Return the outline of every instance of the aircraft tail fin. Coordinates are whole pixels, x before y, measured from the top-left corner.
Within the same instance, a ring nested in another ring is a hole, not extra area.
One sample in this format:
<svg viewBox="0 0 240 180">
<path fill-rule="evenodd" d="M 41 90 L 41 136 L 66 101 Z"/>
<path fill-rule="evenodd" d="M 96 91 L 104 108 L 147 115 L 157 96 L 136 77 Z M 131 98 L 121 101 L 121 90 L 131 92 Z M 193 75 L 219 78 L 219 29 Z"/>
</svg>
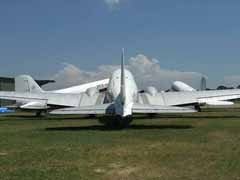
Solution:
<svg viewBox="0 0 240 180">
<path fill-rule="evenodd" d="M 122 104 L 125 104 L 126 93 L 125 82 L 125 66 L 124 68 L 125 64 L 125 58 L 124 49 L 122 49 L 121 62 L 121 93 L 120 93 L 122 101 Z"/>
<path fill-rule="evenodd" d="M 31 76 L 25 75 L 21 75 L 16 77 L 15 78 L 15 91 L 18 92 L 28 92 L 35 93 L 44 92 L 41 88 L 35 81 Z"/>
</svg>

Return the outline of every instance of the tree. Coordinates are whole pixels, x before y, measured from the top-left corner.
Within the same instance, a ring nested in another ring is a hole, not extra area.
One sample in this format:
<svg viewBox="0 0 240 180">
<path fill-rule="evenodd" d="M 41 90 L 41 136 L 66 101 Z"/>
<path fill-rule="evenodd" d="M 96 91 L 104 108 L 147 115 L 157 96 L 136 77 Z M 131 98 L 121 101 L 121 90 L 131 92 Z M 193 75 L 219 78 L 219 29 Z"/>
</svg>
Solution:
<svg viewBox="0 0 240 180">
<path fill-rule="evenodd" d="M 234 87 L 229 87 L 222 85 L 221 85 L 217 87 L 217 90 L 221 90 L 234 89 Z"/>
</svg>

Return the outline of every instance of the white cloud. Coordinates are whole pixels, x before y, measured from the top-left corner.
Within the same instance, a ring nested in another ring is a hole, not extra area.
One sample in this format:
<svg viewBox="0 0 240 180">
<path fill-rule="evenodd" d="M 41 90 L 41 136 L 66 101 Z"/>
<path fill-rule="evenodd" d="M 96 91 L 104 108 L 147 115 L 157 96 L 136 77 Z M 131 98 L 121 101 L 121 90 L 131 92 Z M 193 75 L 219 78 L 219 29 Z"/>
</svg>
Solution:
<svg viewBox="0 0 240 180">
<path fill-rule="evenodd" d="M 129 63 L 129 68 L 135 76 L 138 84 L 141 88 L 149 86 L 155 86 L 159 89 L 163 90 L 164 89 L 168 89 L 173 81 L 180 80 L 185 82 L 196 88 L 199 88 L 200 81 L 201 77 L 201 73 L 191 72 L 182 72 L 177 70 L 173 70 L 165 69 L 161 67 L 158 60 L 154 59 L 150 59 L 144 55 L 140 54 L 135 57 L 130 58 Z"/>
<path fill-rule="evenodd" d="M 121 0 L 104 0 L 105 4 L 109 7 L 112 8 L 117 6 L 123 1 Z"/>
<path fill-rule="evenodd" d="M 150 59 L 144 55 L 140 54 L 130 58 L 126 66 L 133 74 L 138 85 L 140 90 L 149 86 L 155 86 L 159 89 L 168 89 L 173 81 L 178 80 L 183 81 L 196 88 L 199 88 L 201 76 L 201 74 L 196 72 L 182 72 L 177 70 L 173 70 L 165 69 L 161 67 L 158 60 L 154 59 Z M 92 71 L 87 71 L 79 68 L 71 64 L 65 63 L 63 65 L 63 69 L 59 70 L 52 78 L 56 80 L 56 83 L 48 85 L 48 89 L 55 89 L 67 87 L 84 83 L 102 79 L 110 77 L 113 71 L 120 67 L 117 65 L 103 65 L 99 66 L 96 70 Z"/>
</svg>

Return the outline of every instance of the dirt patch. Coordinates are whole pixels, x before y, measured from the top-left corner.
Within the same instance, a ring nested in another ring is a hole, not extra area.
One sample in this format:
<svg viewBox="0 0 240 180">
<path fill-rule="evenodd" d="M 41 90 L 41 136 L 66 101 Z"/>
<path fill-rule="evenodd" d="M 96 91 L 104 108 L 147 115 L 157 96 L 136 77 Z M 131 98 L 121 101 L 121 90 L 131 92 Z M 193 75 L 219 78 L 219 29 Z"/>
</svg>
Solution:
<svg viewBox="0 0 240 180">
<path fill-rule="evenodd" d="M 8 153 L 2 152 L 0 152 L 0 156 L 4 156 L 8 155 Z"/>
<path fill-rule="evenodd" d="M 102 174 L 106 172 L 106 170 L 99 168 L 95 169 L 94 168 L 94 172 L 99 173 L 97 174 Z"/>
<path fill-rule="evenodd" d="M 135 173 L 139 171 L 139 168 L 137 167 L 130 167 L 132 166 L 124 167 L 119 166 L 121 165 L 116 165 L 115 168 L 114 168 L 110 170 L 109 171 L 106 175 L 107 178 L 105 179 L 117 179 L 115 180 L 122 179 L 128 179 L 133 176 L 134 176 Z"/>
<path fill-rule="evenodd" d="M 231 134 L 227 133 L 229 132 L 219 131 L 214 131 L 216 132 L 211 132 L 207 135 L 210 137 L 215 139 L 219 139 L 224 140 L 222 139 L 231 140 L 232 139 Z"/>
</svg>

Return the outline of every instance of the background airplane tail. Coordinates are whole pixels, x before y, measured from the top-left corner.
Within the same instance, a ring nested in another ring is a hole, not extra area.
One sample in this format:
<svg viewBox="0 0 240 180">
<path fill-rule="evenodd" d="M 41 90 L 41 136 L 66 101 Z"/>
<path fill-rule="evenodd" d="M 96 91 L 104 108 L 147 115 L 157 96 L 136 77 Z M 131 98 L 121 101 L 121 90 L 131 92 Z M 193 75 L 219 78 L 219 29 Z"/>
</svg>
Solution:
<svg viewBox="0 0 240 180">
<path fill-rule="evenodd" d="M 16 77 L 15 78 L 15 91 L 18 92 L 28 92 L 35 93 L 44 92 L 41 88 L 35 81 L 31 76 L 25 75 L 21 75 Z"/>
</svg>

